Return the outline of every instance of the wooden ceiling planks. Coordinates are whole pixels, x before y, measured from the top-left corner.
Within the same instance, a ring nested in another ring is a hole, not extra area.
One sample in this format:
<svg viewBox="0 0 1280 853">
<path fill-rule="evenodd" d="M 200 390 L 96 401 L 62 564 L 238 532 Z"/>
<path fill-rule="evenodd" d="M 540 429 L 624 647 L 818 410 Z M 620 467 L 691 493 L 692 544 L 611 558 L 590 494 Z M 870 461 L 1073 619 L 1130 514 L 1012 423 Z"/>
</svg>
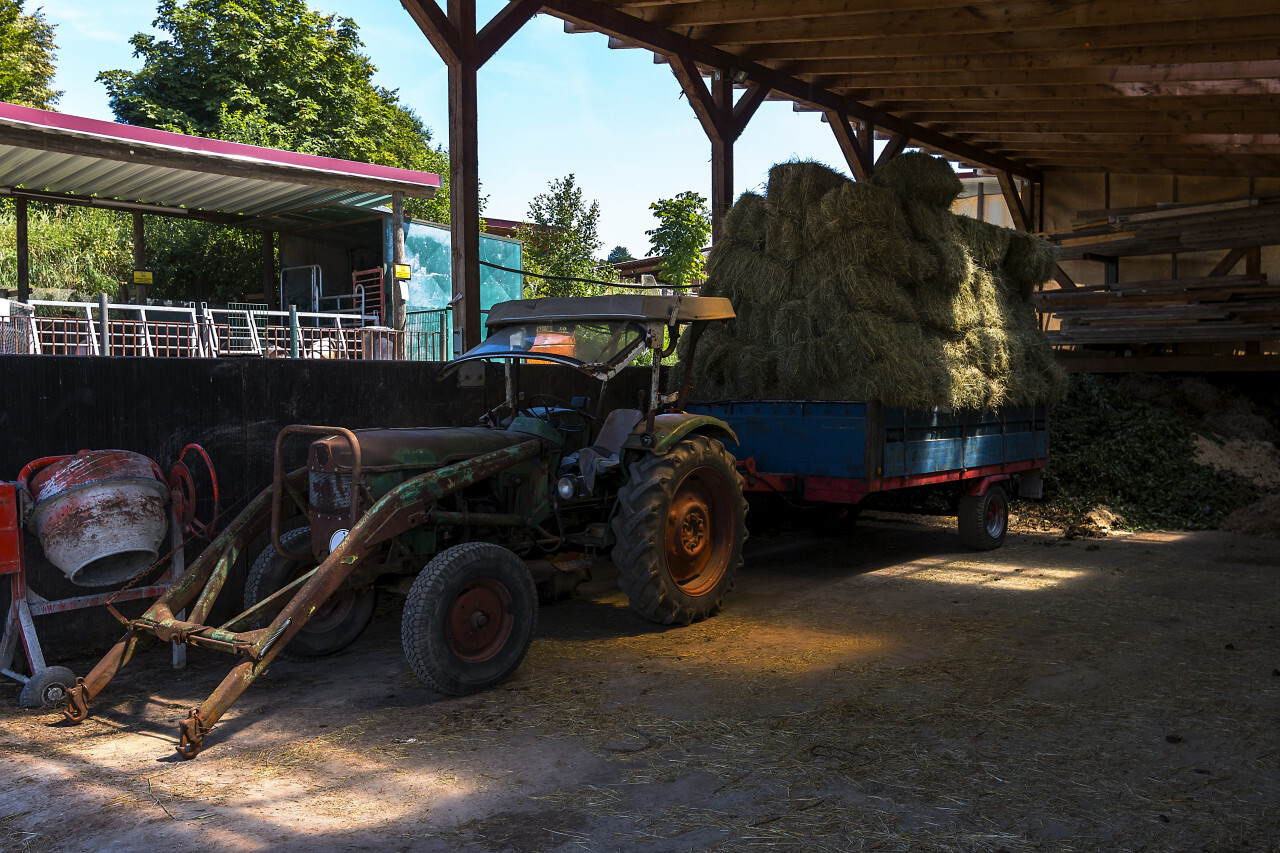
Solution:
<svg viewBox="0 0 1280 853">
<path fill-rule="evenodd" d="M 578 29 L 598 30 L 668 57 L 683 43 L 697 48 L 686 55 L 705 71 L 735 63 L 757 81 L 808 109 L 876 124 L 881 134 L 902 131 L 974 165 L 1004 167 L 1017 163 L 1021 174 L 1067 169 L 1260 176 L 1280 176 L 1280 16 L 1256 0 L 1114 0 L 985 2 L 981 0 L 651 0 L 560 3 L 550 0 L 543 10 L 573 22 Z M 602 28 L 603 17 L 580 14 L 593 5 L 615 13 Z M 655 27 L 667 32 L 655 40 Z"/>
</svg>

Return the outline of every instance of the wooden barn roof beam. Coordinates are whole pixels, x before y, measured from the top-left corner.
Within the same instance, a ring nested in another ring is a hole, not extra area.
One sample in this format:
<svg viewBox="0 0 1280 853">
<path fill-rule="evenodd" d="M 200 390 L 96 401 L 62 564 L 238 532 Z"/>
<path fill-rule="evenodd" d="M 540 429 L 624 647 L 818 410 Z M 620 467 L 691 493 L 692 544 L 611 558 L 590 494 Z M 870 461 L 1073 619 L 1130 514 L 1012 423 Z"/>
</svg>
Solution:
<svg viewBox="0 0 1280 853">
<path fill-rule="evenodd" d="M 543 9 L 571 23 L 588 27 L 615 37 L 631 41 L 668 56 L 682 56 L 698 64 L 710 67 L 746 71 L 751 80 L 797 101 L 812 105 L 824 111 L 835 110 L 852 119 L 863 121 L 892 132 L 904 134 L 919 143 L 944 151 L 965 160 L 1035 180 L 1040 179 L 1037 172 L 1007 158 L 998 157 L 938 132 L 819 88 L 793 77 L 705 43 L 690 39 L 663 27 L 640 20 L 624 12 L 587 0 L 547 0 Z"/>
<path fill-rule="evenodd" d="M 1003 54 L 1010 52 L 1058 52 L 1066 45 L 1087 45 L 1089 49 L 1122 48 L 1134 49 L 1163 45 L 1217 44 L 1224 41 L 1270 39 L 1280 36 L 1280 15 L 1265 14 L 1225 19 L 1205 18 L 1190 26 L 1185 22 L 1178 22 L 1111 27 L 1091 27 L 1051 30 L 1014 30 L 1005 32 L 952 35 L 944 32 L 922 35 L 833 38 L 829 35 L 821 41 L 804 42 L 777 40 L 761 43 L 718 42 L 729 52 L 754 61 L 797 61 L 811 59 L 840 59 L 844 60 L 916 56 Z"/>
<path fill-rule="evenodd" d="M 1024 0 L 1017 2 L 930 9 L 924 14 L 906 14 L 897 9 L 817 17 L 789 16 L 783 19 L 694 25 L 687 34 L 694 39 L 719 44 L 757 44 L 821 42 L 843 39 L 868 40 L 895 37 L 917 38 L 931 36 L 962 40 L 966 36 L 996 34 L 1014 43 L 1045 44 L 1044 34 L 1052 36 L 1057 44 L 1089 42 L 1091 37 L 1105 31 L 1117 43 L 1148 43 L 1148 32 L 1160 40 L 1159 26 L 1175 24 L 1179 42 L 1187 37 L 1187 22 L 1196 22 L 1197 29 L 1206 18 L 1202 3 L 1191 0 L 1158 3 L 1109 0 L 1067 4 L 1056 0 Z M 1212 12 L 1220 27 L 1241 32 L 1231 21 L 1262 18 L 1257 0 L 1216 0 Z M 675 14 L 665 27 L 689 26 Z M 1067 33 L 1086 36 L 1070 43 L 1060 38 Z"/>
<path fill-rule="evenodd" d="M 1137 94 L 1145 94 L 1150 86 L 1220 82 L 1245 85 L 1250 81 L 1280 78 L 1280 60 L 1187 63 L 1175 65 L 1101 65 L 1085 67 L 1040 67 L 969 68 L 965 70 L 964 81 L 966 86 L 1073 86 L 1087 84 L 1104 84 Z M 799 75 L 810 82 L 834 90 L 873 88 L 949 87 L 956 85 L 956 74 L 944 71 L 920 70 L 894 71 L 876 68 L 863 71 L 846 71 L 842 74 L 811 74 Z"/>
<path fill-rule="evenodd" d="M 914 72 L 937 72 L 985 70 L 1008 70 L 1013 71 L 1043 69 L 1172 66 L 1268 61 L 1280 58 L 1274 36 L 1265 35 L 1255 40 L 1244 34 L 1226 43 L 1164 44 L 1100 49 L 1073 43 L 1064 45 L 1058 50 L 1019 50 L 1000 53 L 964 54 L 944 50 L 928 54 L 877 56 L 873 64 L 861 65 L 869 72 L 895 74 Z M 846 59 L 802 57 L 775 64 L 781 71 L 807 78 L 824 75 L 847 75 L 858 66 Z"/>
</svg>

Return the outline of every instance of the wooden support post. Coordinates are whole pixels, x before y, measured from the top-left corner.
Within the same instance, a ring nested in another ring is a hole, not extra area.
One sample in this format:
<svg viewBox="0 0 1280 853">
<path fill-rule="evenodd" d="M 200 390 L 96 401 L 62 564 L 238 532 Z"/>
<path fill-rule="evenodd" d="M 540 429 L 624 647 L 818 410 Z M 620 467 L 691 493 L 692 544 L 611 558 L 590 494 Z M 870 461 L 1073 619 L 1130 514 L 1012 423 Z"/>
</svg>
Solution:
<svg viewBox="0 0 1280 853">
<path fill-rule="evenodd" d="M 997 175 L 1005 202 L 1009 209 L 1016 228 L 1023 231 L 1030 231 L 1030 219 L 1023 201 L 1020 195 L 1014 178 L 1009 172 L 999 171 Z"/>
<path fill-rule="evenodd" d="M 477 34 L 475 0 L 449 0 L 447 17 L 433 0 L 401 0 L 404 6 L 449 68 L 449 101 L 450 211 L 452 237 L 451 270 L 454 305 L 455 350 L 461 351 L 477 345 L 482 337 L 480 294 L 479 252 L 478 105 L 477 74 L 480 67 L 542 7 L 541 0 L 515 0 L 504 7 Z"/>
<path fill-rule="evenodd" d="M 733 99 L 732 69 L 716 70 L 711 91 L 706 85 L 696 64 L 687 57 L 677 55 L 670 58 L 670 66 L 712 145 L 712 242 L 719 240 L 724 218 L 733 202 L 733 145 L 769 91 L 768 87 L 752 83 L 735 106 Z"/>
<path fill-rule="evenodd" d="M 395 265 L 405 264 L 405 238 L 403 193 L 396 191 L 392 195 L 392 258 L 393 270 L 390 283 L 390 292 L 391 318 L 383 318 L 383 322 L 390 320 L 389 325 L 397 331 L 404 331 L 407 323 L 407 303 L 401 291 L 401 284 L 394 274 Z"/>
<path fill-rule="evenodd" d="M 888 142 L 875 162 L 875 167 L 879 168 L 902 152 L 910 141 L 910 137 L 903 133 L 898 132 L 894 134 Z"/>
<path fill-rule="evenodd" d="M 835 110 L 827 110 L 825 116 L 834 133 L 852 174 L 857 181 L 867 181 L 874 172 L 875 165 L 872 161 L 866 146 L 843 113 Z M 863 136 L 871 136 L 864 129 Z"/>
<path fill-rule="evenodd" d="M 713 81 L 712 97 L 717 117 L 717 126 L 721 131 L 710 135 L 712 162 L 712 242 L 717 243 L 720 238 L 724 220 L 733 201 L 733 169 L 734 165 L 733 146 L 735 139 L 732 133 L 734 92 L 729 74 L 720 70 Z"/>
<path fill-rule="evenodd" d="M 980 221 L 985 221 L 985 190 L 984 185 L 980 179 L 977 184 L 976 207 L 976 218 Z"/>
<path fill-rule="evenodd" d="M 16 238 L 18 301 L 26 303 L 31 298 L 30 289 L 29 253 L 28 236 L 28 206 L 26 198 L 16 198 L 15 202 L 16 224 Z"/>
<path fill-rule="evenodd" d="M 275 250 L 275 233 L 264 229 L 262 233 L 261 256 L 261 273 L 264 297 L 268 310 L 275 310 L 277 284 Z"/>
<path fill-rule="evenodd" d="M 143 214 L 139 212 L 132 212 L 132 234 L 133 270 L 138 271 L 146 270 L 146 250 Z M 138 294 L 137 303 L 142 305 L 146 304 L 148 285 L 135 282 L 135 288 Z"/>
</svg>

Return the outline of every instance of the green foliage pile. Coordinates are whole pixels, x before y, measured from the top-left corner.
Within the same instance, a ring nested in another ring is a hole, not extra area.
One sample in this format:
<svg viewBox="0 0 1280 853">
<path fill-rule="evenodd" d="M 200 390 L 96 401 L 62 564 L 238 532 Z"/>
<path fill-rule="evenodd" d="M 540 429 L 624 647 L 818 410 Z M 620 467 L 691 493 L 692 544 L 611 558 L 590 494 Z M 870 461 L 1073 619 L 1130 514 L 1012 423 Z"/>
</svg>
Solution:
<svg viewBox="0 0 1280 853">
<path fill-rule="evenodd" d="M 74 292 L 86 296 L 106 291 L 114 299 L 121 282 L 131 279 L 132 263 L 132 227 L 130 214 L 80 207 L 31 204 L 28 209 L 28 236 L 30 281 L 33 289 L 62 291 L 60 297 L 50 294 L 42 298 L 66 298 Z M 15 213 L 12 204 L 0 205 L 0 289 L 17 290 L 17 246 Z"/>
<path fill-rule="evenodd" d="M 1217 527 L 1226 515 L 1259 499 L 1260 490 L 1237 475 L 1195 463 L 1194 435 L 1186 422 L 1167 410 L 1137 399 L 1118 382 L 1098 376 L 1076 375 L 1071 378 L 1065 399 L 1051 411 L 1050 423 L 1050 458 L 1046 473 L 1047 497 L 1078 516 L 1101 504 L 1120 514 L 1126 526 L 1135 528 L 1194 529 Z"/>
<path fill-rule="evenodd" d="M 765 196 L 744 193 L 725 218 L 724 233 L 712 251 L 702 294 L 726 296 L 733 302 L 738 320 L 708 328 L 697 350 L 694 366 L 695 395 L 704 398 L 855 399 L 913 408 L 981 409 L 1055 401 L 1065 389 L 1065 378 L 1039 328 L 1030 295 L 1051 276 L 1053 260 L 1050 245 L 1034 237 L 950 213 L 949 206 L 962 187 L 946 162 L 923 154 L 903 154 L 881 167 L 871 183 L 856 183 L 818 163 L 792 162 L 772 167 Z"/>
<path fill-rule="evenodd" d="M 54 27 L 46 22 L 42 9 L 38 8 L 30 14 L 24 14 L 22 0 L 0 0 L 0 101 L 43 109 L 51 109 L 63 93 L 49 88 L 55 74 L 55 56 Z"/>
<path fill-rule="evenodd" d="M 660 269 L 664 280 L 672 285 L 681 286 L 692 284 L 702 278 L 705 262 L 703 250 L 711 234 L 712 224 L 706 199 L 696 192 L 685 191 L 670 199 L 662 199 L 649 206 L 659 221 L 658 228 L 646 231 L 651 241 L 650 254 L 661 256 Z"/>
</svg>

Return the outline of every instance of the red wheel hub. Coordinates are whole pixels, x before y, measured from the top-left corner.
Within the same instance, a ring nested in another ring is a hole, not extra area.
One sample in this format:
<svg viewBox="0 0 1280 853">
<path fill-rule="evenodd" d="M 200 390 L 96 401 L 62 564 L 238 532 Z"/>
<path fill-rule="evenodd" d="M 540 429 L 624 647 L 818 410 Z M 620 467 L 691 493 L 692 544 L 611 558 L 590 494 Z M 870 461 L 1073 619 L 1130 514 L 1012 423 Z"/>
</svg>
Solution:
<svg viewBox="0 0 1280 853">
<path fill-rule="evenodd" d="M 710 469 L 699 469 L 692 472 L 681 482 L 669 506 L 665 523 L 665 554 L 668 573 L 686 594 L 697 596 L 705 593 L 715 586 L 726 569 L 733 532 L 729 501 L 733 500 L 726 483 Z"/>
<path fill-rule="evenodd" d="M 504 584 L 494 579 L 484 578 L 472 581 L 462 588 L 450 604 L 447 618 L 449 647 L 458 658 L 469 663 L 477 663 L 491 659 L 500 652 L 510 637 L 514 623 L 514 609 L 511 595 Z"/>
</svg>

